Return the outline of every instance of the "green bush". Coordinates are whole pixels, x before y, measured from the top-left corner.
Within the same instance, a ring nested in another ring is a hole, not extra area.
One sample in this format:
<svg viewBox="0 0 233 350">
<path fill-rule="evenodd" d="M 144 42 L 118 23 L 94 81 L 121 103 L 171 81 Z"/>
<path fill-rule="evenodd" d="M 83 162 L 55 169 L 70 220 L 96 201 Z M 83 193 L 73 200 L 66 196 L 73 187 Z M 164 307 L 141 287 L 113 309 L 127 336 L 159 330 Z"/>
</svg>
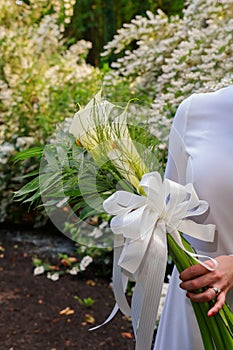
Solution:
<svg viewBox="0 0 233 350">
<path fill-rule="evenodd" d="M 105 84 L 116 84 L 120 80 L 124 80 L 137 91 L 142 91 L 154 100 L 151 107 L 150 129 L 163 141 L 167 141 L 172 119 L 178 106 L 183 99 L 193 93 L 197 92 L 210 91 L 222 86 L 226 86 L 233 83 L 232 76 L 233 52 L 232 42 L 233 22 L 233 2 L 228 0 L 198 0 L 196 1 L 188 1 L 181 18 L 177 16 L 169 17 L 160 10 L 155 14 L 148 11 L 146 16 L 136 16 L 131 22 L 124 25 L 115 36 L 113 40 L 106 45 L 103 56 L 110 57 L 113 53 L 119 57 L 112 64 L 113 69 L 105 78 Z"/>
<path fill-rule="evenodd" d="M 85 60 L 88 51 L 91 47 L 91 43 L 82 40 L 68 47 L 63 37 L 64 23 L 69 16 L 62 5 L 64 1 L 31 1 L 30 6 L 22 2 L 20 6 L 9 0 L 0 3 L 0 88 L 0 108 L 1 112 L 0 123 L 0 194 L 1 198 L 0 215 L 0 221 L 6 220 L 7 216 L 11 220 L 16 220 L 15 211 L 12 205 L 12 192 L 22 185 L 22 175 L 32 170 L 31 166 L 36 166 L 35 161 L 26 161 L 17 166 L 9 165 L 10 159 L 17 151 L 33 146 L 45 144 L 48 137 L 52 132 L 58 122 L 73 116 L 79 104 L 85 104 L 100 87 L 101 75 L 99 70 L 87 64 Z"/>
</svg>

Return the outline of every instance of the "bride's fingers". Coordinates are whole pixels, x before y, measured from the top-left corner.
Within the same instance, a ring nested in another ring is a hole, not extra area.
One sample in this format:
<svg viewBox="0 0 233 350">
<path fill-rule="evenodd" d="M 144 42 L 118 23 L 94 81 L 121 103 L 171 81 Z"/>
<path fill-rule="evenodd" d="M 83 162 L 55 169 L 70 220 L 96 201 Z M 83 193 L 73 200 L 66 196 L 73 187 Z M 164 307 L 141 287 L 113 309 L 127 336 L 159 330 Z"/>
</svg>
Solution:
<svg viewBox="0 0 233 350">
<path fill-rule="evenodd" d="M 222 292 L 218 295 L 216 303 L 214 305 L 208 312 L 208 316 L 211 317 L 217 314 L 222 308 L 224 304 L 226 299 L 225 294 L 226 293 Z"/>
<path fill-rule="evenodd" d="M 194 278 L 207 273 L 210 271 L 205 268 L 205 267 L 200 264 L 195 265 L 191 266 L 180 273 L 180 276 L 179 276 L 182 281 L 186 281 Z"/>
<path fill-rule="evenodd" d="M 201 293 L 195 293 L 187 292 L 187 294 L 186 294 L 189 299 L 194 302 L 206 302 L 210 301 L 214 299 L 216 295 L 214 290 L 212 289 L 214 288 L 208 288 L 207 290 Z M 208 316 L 211 317 L 218 313 L 222 308 L 225 302 L 225 294 L 224 292 L 220 292 L 213 307 L 208 311 Z"/>
<path fill-rule="evenodd" d="M 212 300 L 216 297 L 216 293 L 213 288 L 210 287 L 204 291 L 199 293 L 193 293 L 190 291 L 187 292 L 186 295 L 188 298 L 195 302 L 207 302 Z"/>
<path fill-rule="evenodd" d="M 217 273 L 208 273 L 199 277 L 181 282 L 180 284 L 180 288 L 181 288 L 188 291 L 192 291 L 197 290 L 201 288 L 204 288 L 211 285 L 215 285 L 217 281 L 218 285 L 220 281 L 220 278 L 215 274 Z"/>
</svg>

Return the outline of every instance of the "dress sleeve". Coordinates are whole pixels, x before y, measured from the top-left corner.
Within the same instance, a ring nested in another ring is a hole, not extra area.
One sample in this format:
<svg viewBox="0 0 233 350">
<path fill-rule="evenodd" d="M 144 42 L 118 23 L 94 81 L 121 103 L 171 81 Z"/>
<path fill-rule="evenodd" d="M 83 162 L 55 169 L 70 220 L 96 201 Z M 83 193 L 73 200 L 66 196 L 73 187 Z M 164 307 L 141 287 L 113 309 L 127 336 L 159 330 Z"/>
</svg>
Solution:
<svg viewBox="0 0 233 350">
<path fill-rule="evenodd" d="M 168 159 L 165 172 L 165 177 L 184 185 L 186 184 L 186 173 L 189 156 L 186 150 L 185 143 L 185 134 L 187 126 L 188 117 L 190 105 L 191 104 L 192 96 L 184 100 L 180 105 L 177 110 L 176 114 L 174 118 L 169 137 L 169 142 Z"/>
</svg>

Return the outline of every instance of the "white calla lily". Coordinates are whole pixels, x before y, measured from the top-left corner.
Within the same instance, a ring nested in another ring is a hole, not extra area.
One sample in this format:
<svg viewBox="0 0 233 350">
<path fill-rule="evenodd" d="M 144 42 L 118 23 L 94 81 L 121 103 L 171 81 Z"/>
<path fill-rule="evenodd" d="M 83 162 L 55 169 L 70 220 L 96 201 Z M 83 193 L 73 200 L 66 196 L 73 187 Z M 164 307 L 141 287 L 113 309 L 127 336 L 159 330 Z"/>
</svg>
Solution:
<svg viewBox="0 0 233 350">
<path fill-rule="evenodd" d="M 74 135 L 85 149 L 89 152 L 97 164 L 110 160 L 122 176 L 132 185 L 137 189 L 142 175 L 149 171 L 141 158 L 129 134 L 127 123 L 127 106 L 115 119 L 116 110 L 121 111 L 119 107 L 101 98 L 101 90 L 87 105 L 87 106 L 76 113 L 70 128 L 70 133 Z"/>
</svg>

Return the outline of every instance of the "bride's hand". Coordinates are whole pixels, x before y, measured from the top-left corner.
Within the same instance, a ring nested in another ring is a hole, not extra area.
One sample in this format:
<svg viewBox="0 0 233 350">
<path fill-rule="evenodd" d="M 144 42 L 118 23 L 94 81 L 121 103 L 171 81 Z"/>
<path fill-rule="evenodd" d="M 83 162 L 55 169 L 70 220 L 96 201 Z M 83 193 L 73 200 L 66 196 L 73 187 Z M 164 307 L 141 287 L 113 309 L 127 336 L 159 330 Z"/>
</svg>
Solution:
<svg viewBox="0 0 233 350">
<path fill-rule="evenodd" d="M 226 255 L 215 258 L 218 263 L 216 270 L 212 271 L 208 270 L 200 264 L 192 266 L 184 270 L 180 275 L 181 282 L 180 287 L 187 291 L 187 297 L 196 302 L 206 302 L 216 298 L 216 302 L 213 307 L 209 310 L 208 315 L 209 317 L 213 316 L 219 312 L 222 308 L 225 302 L 228 291 L 233 288 L 233 256 L 224 256 Z M 193 293 L 200 288 L 206 288 L 206 290 L 200 293 Z M 215 286 L 216 290 L 220 290 L 219 294 L 216 296 L 216 293 L 214 289 Z M 207 264 L 213 265 L 211 261 L 206 261 Z"/>
</svg>

